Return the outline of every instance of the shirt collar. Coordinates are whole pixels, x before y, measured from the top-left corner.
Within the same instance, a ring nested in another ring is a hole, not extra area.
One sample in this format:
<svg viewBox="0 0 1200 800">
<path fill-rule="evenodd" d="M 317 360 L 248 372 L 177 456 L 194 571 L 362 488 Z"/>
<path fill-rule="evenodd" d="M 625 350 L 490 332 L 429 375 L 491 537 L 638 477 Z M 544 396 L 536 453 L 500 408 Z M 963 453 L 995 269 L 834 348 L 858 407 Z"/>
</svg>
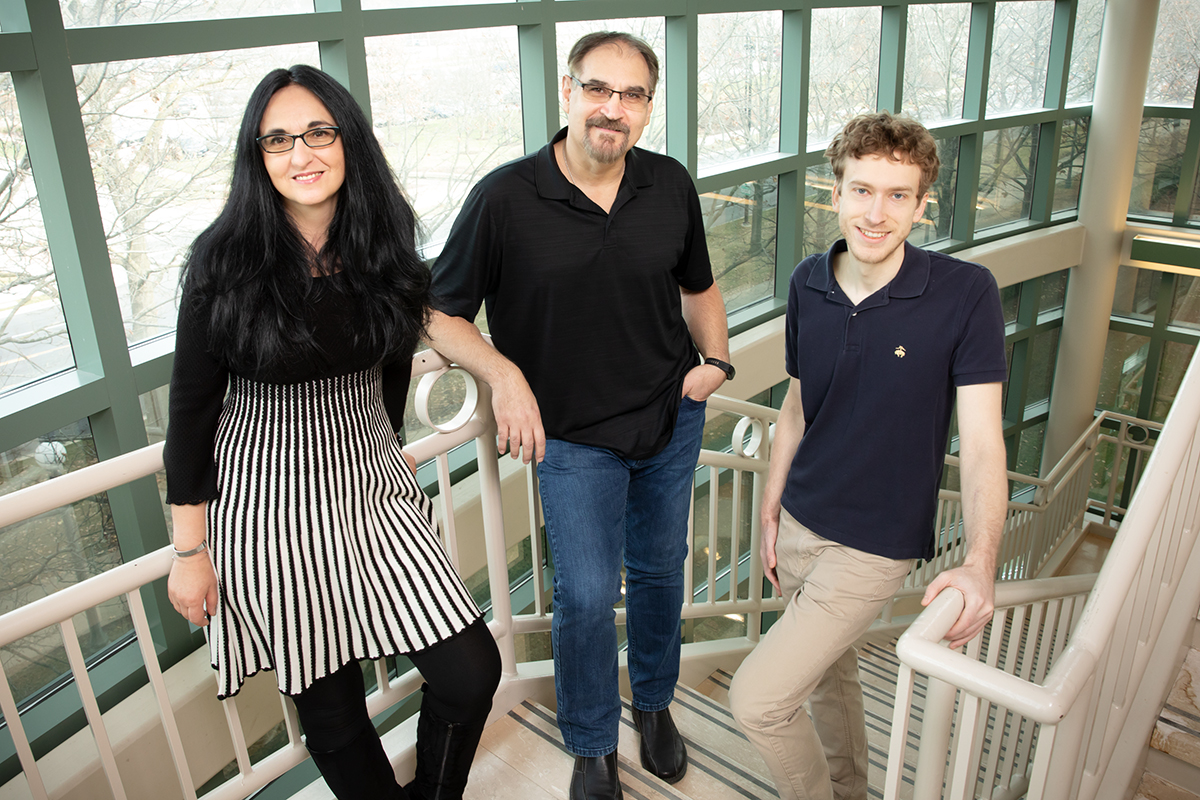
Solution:
<svg viewBox="0 0 1200 800">
<path fill-rule="evenodd" d="M 928 252 L 905 241 L 904 246 L 904 260 L 898 274 L 882 289 L 885 297 L 909 298 L 921 296 L 928 283 L 930 272 L 930 261 Z M 833 258 L 836 254 L 847 250 L 845 239 L 839 239 L 831 246 L 811 272 L 805 285 L 828 294 L 836 285 L 832 269 Z"/>
<path fill-rule="evenodd" d="M 536 183 L 539 196 L 547 199 L 570 200 L 573 187 L 558 166 L 554 153 L 554 144 L 566 138 L 568 128 L 564 127 L 557 132 L 548 143 L 538 153 L 536 161 Z M 653 172 L 638 147 L 634 147 L 625 155 L 625 172 L 622 182 L 622 190 L 628 187 L 635 196 L 638 189 L 652 185 L 654 181 Z"/>
</svg>

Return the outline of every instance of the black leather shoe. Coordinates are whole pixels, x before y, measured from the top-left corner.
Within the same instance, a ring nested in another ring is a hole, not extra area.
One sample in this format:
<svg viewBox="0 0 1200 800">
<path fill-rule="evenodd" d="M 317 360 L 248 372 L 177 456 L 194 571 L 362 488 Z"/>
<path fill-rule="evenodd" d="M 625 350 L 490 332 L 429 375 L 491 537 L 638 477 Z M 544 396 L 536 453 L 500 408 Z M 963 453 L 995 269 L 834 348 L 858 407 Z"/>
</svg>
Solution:
<svg viewBox="0 0 1200 800">
<path fill-rule="evenodd" d="M 683 778 L 687 769 L 687 753 L 685 745 L 672 719 L 668 708 L 653 712 L 646 712 L 633 707 L 632 713 L 635 726 L 641 734 L 640 754 L 642 766 L 649 772 L 665 782 L 672 784 Z"/>
<path fill-rule="evenodd" d="M 623 795 L 618 773 L 616 750 L 606 756 L 594 757 L 577 756 L 574 765 L 569 794 L 570 800 L 622 800 Z"/>
</svg>

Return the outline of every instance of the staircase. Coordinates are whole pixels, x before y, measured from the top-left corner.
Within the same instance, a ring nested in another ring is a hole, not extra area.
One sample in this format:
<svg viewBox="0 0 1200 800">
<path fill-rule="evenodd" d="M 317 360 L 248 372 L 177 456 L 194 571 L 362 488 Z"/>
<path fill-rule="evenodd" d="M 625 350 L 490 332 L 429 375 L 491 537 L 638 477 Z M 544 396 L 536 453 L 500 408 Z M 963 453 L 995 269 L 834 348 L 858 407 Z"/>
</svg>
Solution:
<svg viewBox="0 0 1200 800">
<path fill-rule="evenodd" d="M 673 786 L 649 776 L 639 765 L 639 737 L 634 727 L 628 698 L 623 701 L 618 761 L 624 793 L 634 800 L 758 800 L 778 797 L 763 761 L 737 727 L 726 704 L 731 674 L 719 669 L 695 688 L 679 685 L 670 711 L 687 745 L 690 760 L 686 776 Z M 567 796 L 574 757 L 564 748 L 553 711 L 527 699 L 485 731 L 465 796 L 466 800 L 561 800 Z M 881 797 L 898 663 L 894 650 L 895 638 L 869 635 L 859 642 L 860 675 L 863 683 L 870 754 L 869 779 L 871 798 Z M 914 720 L 908 743 L 913 755 L 919 738 L 920 720 Z"/>
<path fill-rule="evenodd" d="M 1200 650 L 1191 646 L 1150 737 L 1151 750 L 1145 773 L 1133 800 L 1200 800 L 1200 796 L 1194 792 L 1200 785 L 1200 685 Z"/>
</svg>

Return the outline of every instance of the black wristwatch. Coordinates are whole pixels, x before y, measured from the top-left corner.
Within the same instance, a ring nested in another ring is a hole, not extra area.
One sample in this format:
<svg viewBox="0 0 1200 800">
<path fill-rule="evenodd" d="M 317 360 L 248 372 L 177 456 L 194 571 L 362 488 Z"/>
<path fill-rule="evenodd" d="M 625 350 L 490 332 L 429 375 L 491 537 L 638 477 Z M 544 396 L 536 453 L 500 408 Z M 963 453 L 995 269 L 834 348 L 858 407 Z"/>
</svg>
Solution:
<svg viewBox="0 0 1200 800">
<path fill-rule="evenodd" d="M 730 363 L 714 358 L 706 358 L 703 363 L 706 365 L 712 365 L 722 370 L 726 375 L 727 380 L 732 380 L 735 376 L 736 372 L 734 367 Z"/>
</svg>

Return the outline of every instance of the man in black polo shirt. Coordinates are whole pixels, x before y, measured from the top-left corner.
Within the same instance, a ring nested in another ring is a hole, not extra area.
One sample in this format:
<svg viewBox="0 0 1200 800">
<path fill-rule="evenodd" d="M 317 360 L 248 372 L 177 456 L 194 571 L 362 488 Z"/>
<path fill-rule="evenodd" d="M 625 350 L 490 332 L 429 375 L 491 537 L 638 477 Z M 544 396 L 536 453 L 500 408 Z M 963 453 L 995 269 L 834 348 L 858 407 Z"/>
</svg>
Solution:
<svg viewBox="0 0 1200 800">
<path fill-rule="evenodd" d="M 499 167 L 473 188 L 434 268 L 435 311 L 428 329 L 432 346 L 491 385 L 501 451 L 536 459 L 546 531 L 555 564 L 553 636 L 558 717 L 565 744 L 577 757 L 570 789 L 572 800 L 622 797 L 616 761 L 620 709 L 614 604 L 622 600 L 620 569 L 625 564 L 629 678 L 643 766 L 665 781 L 678 781 L 687 769 L 686 751 L 668 711 L 678 674 L 687 520 L 707 397 L 731 375 L 724 302 L 713 280 L 696 192 L 687 171 L 671 158 L 633 148 L 648 119 L 658 75 L 658 59 L 644 42 L 628 35 L 604 32 L 584 36 L 572 49 L 560 88 L 569 123 L 540 152 Z M 485 302 L 494 350 L 471 322 Z"/>
<path fill-rule="evenodd" d="M 738 670 L 729 693 L 734 716 L 765 759 L 782 798 L 867 798 L 867 745 L 855 642 L 902 583 L 914 560 L 932 556 L 935 506 L 952 409 L 957 402 L 963 507 L 968 549 L 963 564 L 936 577 L 923 598 L 925 605 L 947 586 L 963 592 L 966 606 L 947 636 L 955 648 L 977 635 L 991 617 L 996 554 L 1006 511 L 1005 451 L 1001 423 L 1001 383 L 1006 377 L 1003 320 L 996 283 L 984 267 L 913 247 L 904 240 L 921 217 L 938 169 L 936 142 L 920 123 L 884 113 L 855 117 L 826 150 L 836 178 L 832 201 L 843 237 L 826 253 L 805 259 L 792 274 L 786 322 L 786 367 L 791 382 L 777 424 L 762 509 L 762 559 L 767 577 L 789 602 L 783 614 Z"/>
</svg>

